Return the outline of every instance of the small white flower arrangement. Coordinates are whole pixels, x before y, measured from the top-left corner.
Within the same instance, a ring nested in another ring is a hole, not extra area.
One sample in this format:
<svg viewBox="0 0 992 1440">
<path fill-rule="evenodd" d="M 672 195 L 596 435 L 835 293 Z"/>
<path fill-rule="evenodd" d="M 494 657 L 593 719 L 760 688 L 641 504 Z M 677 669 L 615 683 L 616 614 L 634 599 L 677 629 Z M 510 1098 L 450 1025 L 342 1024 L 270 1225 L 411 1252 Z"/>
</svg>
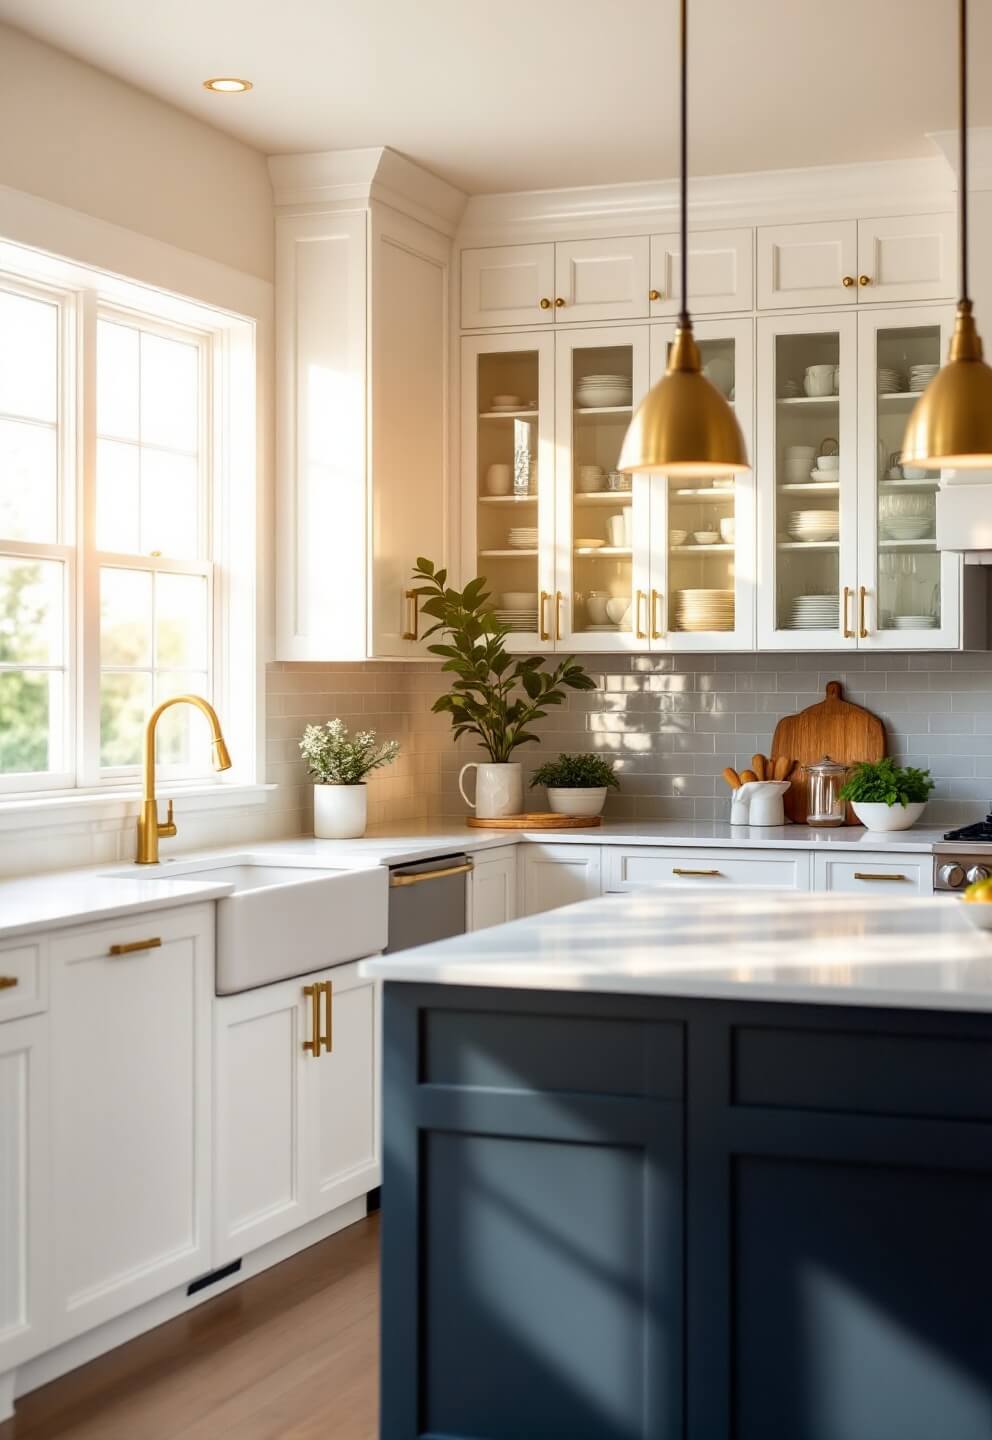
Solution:
<svg viewBox="0 0 992 1440">
<path fill-rule="evenodd" d="M 359 731 L 352 738 L 343 721 L 336 718 L 323 725 L 307 725 L 300 743 L 300 749 L 314 784 L 314 834 L 319 838 L 335 839 L 356 838 L 364 834 L 367 822 L 367 792 L 364 779 L 372 772 L 395 761 L 400 749 L 399 743 L 393 739 L 380 744 L 375 730 Z"/>
</svg>

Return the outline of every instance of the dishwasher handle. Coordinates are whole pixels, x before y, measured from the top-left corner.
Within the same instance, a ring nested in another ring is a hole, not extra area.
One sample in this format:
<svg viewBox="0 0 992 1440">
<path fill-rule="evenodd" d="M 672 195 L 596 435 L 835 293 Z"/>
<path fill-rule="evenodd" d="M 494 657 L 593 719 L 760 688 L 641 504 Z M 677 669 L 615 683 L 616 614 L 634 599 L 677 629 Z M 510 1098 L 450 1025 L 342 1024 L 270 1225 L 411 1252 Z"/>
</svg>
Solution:
<svg viewBox="0 0 992 1440">
<path fill-rule="evenodd" d="M 474 862 L 470 859 L 456 865 L 425 871 L 404 873 L 398 871 L 390 874 L 390 888 L 408 887 L 452 876 L 468 873 L 474 869 Z"/>
</svg>

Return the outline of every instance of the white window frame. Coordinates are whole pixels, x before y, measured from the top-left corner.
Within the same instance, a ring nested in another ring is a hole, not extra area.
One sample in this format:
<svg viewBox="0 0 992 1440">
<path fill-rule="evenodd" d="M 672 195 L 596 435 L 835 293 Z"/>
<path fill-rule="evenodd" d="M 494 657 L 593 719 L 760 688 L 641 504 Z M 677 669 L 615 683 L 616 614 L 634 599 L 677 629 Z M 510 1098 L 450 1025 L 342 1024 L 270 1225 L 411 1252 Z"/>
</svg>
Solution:
<svg viewBox="0 0 992 1440">
<path fill-rule="evenodd" d="M 66 564 L 65 755 L 72 768 L 56 773 L 0 777 L 0 824 L 20 822 L 35 803 L 40 821 L 62 803 L 81 816 L 88 800 L 125 801 L 140 792 L 140 767 L 99 770 L 99 566 L 206 575 L 211 619 L 210 686 L 235 765 L 222 779 L 213 775 L 205 752 L 203 773 L 177 773 L 178 767 L 161 766 L 158 778 L 161 793 L 203 797 L 203 804 L 255 802 L 264 788 L 264 741 L 260 739 L 264 657 L 259 655 L 257 496 L 256 317 L 214 306 L 0 239 L 0 286 L 60 303 L 59 406 L 59 544 L 1 543 L 2 552 L 62 560 Z M 201 488 L 207 513 L 202 516 L 201 558 L 193 562 L 97 552 L 95 545 L 96 379 L 96 319 L 107 317 L 176 337 L 198 336 L 202 349 L 200 464 L 210 471 L 212 484 Z"/>
</svg>

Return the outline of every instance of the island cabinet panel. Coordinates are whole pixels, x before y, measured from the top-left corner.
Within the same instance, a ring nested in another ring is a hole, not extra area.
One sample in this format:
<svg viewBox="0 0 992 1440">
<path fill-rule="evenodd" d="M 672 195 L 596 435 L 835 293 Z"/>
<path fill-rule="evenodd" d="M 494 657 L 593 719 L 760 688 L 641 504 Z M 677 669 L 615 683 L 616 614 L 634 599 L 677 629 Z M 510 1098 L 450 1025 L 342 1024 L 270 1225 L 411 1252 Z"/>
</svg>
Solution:
<svg viewBox="0 0 992 1440">
<path fill-rule="evenodd" d="M 382 1430 L 384 1440 L 624 1439 L 762 1440 L 988 1440 L 992 1433 L 992 1242 L 992 1016 L 919 1010 L 387 983 L 385 1001 L 385 1170 Z"/>
</svg>

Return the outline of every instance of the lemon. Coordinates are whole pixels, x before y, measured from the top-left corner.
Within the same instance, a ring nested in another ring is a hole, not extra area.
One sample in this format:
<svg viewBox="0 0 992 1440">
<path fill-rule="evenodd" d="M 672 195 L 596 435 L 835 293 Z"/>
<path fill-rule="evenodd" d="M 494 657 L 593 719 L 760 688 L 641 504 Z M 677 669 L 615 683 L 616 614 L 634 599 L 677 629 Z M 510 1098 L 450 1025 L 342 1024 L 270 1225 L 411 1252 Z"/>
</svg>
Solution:
<svg viewBox="0 0 992 1440">
<path fill-rule="evenodd" d="M 964 892 L 964 899 L 970 902 L 985 903 L 992 903 L 992 878 L 973 882 Z"/>
</svg>

